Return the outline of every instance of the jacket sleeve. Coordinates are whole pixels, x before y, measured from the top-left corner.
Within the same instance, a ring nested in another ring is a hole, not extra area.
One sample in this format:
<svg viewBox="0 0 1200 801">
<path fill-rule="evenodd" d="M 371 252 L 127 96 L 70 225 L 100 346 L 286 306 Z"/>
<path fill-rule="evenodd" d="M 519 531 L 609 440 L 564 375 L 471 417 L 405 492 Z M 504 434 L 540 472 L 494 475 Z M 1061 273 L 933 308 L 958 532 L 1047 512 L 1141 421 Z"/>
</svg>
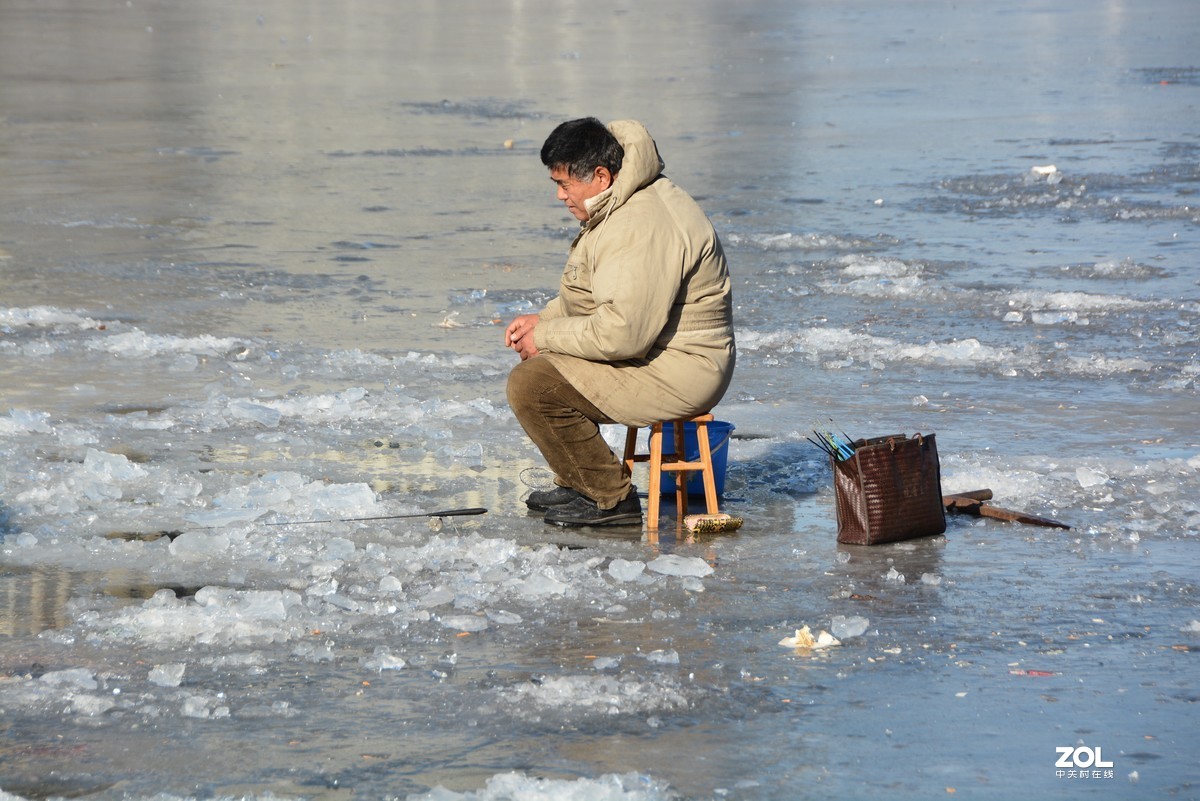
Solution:
<svg viewBox="0 0 1200 801">
<path fill-rule="evenodd" d="M 545 321 L 563 316 L 564 314 L 561 307 L 561 296 L 556 296 L 548 302 L 544 308 L 538 312 L 539 320 L 539 325 Z M 535 330 L 535 345 L 536 343 L 536 328 Z"/>
<path fill-rule="evenodd" d="M 593 287 L 594 309 L 590 314 L 544 318 L 535 329 L 535 343 L 540 351 L 566 354 L 587 360 L 608 362 L 643 358 L 650 352 L 666 325 L 682 282 L 685 247 L 677 233 L 669 228 L 642 228 L 631 231 L 614 230 L 599 232 L 594 259 Z"/>
</svg>

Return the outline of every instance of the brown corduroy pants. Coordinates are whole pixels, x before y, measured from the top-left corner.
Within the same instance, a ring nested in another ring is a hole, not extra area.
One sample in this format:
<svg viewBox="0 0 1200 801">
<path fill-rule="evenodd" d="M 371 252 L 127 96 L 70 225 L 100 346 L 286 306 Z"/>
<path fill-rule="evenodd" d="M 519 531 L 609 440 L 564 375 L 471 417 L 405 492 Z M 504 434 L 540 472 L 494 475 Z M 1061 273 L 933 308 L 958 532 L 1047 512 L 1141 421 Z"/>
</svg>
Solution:
<svg viewBox="0 0 1200 801">
<path fill-rule="evenodd" d="M 507 386 L 508 401 L 517 419 L 555 474 L 557 484 L 571 488 L 594 500 L 601 509 L 610 509 L 627 496 L 631 488 L 630 478 L 625 474 L 622 460 L 613 452 L 601 434 L 599 425 L 615 423 L 574 388 L 547 359 L 535 356 L 516 365 L 510 373 Z"/>
</svg>

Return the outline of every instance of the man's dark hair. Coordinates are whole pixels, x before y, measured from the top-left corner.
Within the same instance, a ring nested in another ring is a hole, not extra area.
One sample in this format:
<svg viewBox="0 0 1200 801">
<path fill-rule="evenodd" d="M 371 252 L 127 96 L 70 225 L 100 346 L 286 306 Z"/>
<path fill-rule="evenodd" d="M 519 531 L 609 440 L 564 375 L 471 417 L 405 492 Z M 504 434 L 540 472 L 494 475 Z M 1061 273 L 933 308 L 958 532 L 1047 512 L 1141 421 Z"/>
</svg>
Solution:
<svg viewBox="0 0 1200 801">
<path fill-rule="evenodd" d="M 589 182 L 596 167 L 604 166 L 614 177 L 620 172 L 624 153 L 623 148 L 604 124 L 594 117 L 589 117 L 563 122 L 553 130 L 543 144 L 540 155 L 543 163 L 548 169 L 564 168 L 572 178 Z"/>
</svg>

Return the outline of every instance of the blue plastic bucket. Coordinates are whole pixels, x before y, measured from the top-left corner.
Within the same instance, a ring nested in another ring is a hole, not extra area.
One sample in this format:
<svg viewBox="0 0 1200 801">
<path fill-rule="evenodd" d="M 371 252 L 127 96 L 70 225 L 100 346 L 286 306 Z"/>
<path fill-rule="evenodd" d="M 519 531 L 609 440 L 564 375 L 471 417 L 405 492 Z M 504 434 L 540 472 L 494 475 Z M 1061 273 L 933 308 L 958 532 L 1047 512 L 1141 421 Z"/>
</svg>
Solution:
<svg viewBox="0 0 1200 801">
<path fill-rule="evenodd" d="M 723 495 L 728 453 L 728 444 L 735 426 L 728 422 L 714 420 L 707 424 L 709 443 L 712 456 L 714 476 L 717 494 Z M 695 422 L 686 422 L 684 430 L 684 443 L 685 457 L 687 461 L 697 461 L 699 457 L 699 446 Z M 699 472 L 689 473 L 686 489 L 689 495 L 704 495 L 703 475 Z M 663 439 L 662 450 L 664 454 L 675 454 L 673 424 L 668 422 L 663 425 L 662 433 Z M 663 494 L 673 494 L 676 490 L 676 483 L 673 474 L 664 472 L 661 487 Z"/>
</svg>

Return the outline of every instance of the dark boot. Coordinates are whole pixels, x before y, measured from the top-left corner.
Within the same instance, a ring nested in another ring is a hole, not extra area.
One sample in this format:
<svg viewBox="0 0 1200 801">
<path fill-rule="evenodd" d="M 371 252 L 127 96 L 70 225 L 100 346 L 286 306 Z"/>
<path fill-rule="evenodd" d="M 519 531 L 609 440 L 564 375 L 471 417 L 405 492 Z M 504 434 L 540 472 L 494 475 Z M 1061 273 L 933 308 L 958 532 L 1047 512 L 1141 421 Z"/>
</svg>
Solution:
<svg viewBox="0 0 1200 801">
<path fill-rule="evenodd" d="M 567 504 L 552 507 L 546 512 L 545 519 L 546 523 L 567 527 L 630 525 L 642 525 L 642 512 L 640 502 L 635 489 L 631 489 L 628 495 L 612 509 L 600 509 L 594 501 L 582 496 Z"/>
<path fill-rule="evenodd" d="M 544 512 L 552 507 L 564 505 L 585 497 L 578 491 L 568 487 L 557 486 L 549 490 L 538 490 L 531 493 L 525 500 L 527 507 L 532 510 Z"/>
</svg>

